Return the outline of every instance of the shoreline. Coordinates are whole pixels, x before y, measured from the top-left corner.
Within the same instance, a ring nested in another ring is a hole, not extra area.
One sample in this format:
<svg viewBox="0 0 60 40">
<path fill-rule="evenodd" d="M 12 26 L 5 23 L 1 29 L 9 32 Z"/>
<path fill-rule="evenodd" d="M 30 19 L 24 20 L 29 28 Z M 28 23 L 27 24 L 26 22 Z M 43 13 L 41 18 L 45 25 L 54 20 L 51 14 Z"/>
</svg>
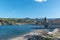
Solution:
<svg viewBox="0 0 60 40">
<path fill-rule="evenodd" d="M 42 38 L 49 38 L 49 39 L 59 39 L 60 38 L 60 36 L 55 37 L 54 35 L 53 37 L 50 36 L 49 35 L 48 33 L 51 31 L 47 31 L 49 29 L 39 30 L 39 29 L 38 30 L 34 30 L 35 31 L 29 32 L 29 33 L 25 34 L 15 38 L 13 38 L 9 40 L 28 40 L 28 38 L 33 38 L 37 36 L 40 38 L 41 36 Z M 56 30 L 57 31 L 57 28 L 56 29 L 54 29 L 54 32 Z M 52 32 L 53 33 L 53 31 Z M 53 35 L 55 34 L 55 33 Z M 56 33 L 57 33 L 57 32 Z M 47 35 L 48 34 L 48 35 Z"/>
<path fill-rule="evenodd" d="M 17 37 L 16 38 L 8 39 L 11 40 L 25 40 L 28 39 L 24 37 L 28 37 L 30 34 L 31 36 L 34 35 L 43 35 L 40 33 L 44 30 L 35 30 L 33 31 L 28 33 Z"/>
</svg>

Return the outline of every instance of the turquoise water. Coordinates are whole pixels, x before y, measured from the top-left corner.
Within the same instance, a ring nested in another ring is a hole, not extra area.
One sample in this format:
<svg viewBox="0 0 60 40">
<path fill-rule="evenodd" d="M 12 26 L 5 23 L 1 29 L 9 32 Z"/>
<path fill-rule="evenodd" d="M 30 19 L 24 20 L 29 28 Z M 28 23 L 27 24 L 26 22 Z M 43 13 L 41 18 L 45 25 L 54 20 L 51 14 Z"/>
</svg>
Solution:
<svg viewBox="0 0 60 40">
<path fill-rule="evenodd" d="M 13 26 L 9 25 L 6 25 L 0 26 L 0 39 L 4 39 L 12 37 L 16 35 L 22 35 L 31 31 L 32 31 L 34 30 L 30 28 L 33 27 L 37 27 L 39 26 L 35 26 L 27 24 L 25 25 L 11 25 Z"/>
</svg>

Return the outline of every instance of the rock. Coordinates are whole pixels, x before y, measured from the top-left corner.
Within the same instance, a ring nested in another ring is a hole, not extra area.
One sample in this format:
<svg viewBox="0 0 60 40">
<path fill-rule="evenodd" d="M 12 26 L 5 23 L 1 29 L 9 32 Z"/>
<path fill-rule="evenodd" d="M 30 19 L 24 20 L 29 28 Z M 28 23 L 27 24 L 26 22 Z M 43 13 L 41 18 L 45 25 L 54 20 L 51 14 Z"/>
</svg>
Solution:
<svg viewBox="0 0 60 40">
<path fill-rule="evenodd" d="M 54 33 L 59 33 L 60 30 L 57 28 L 52 31 Z"/>
<path fill-rule="evenodd" d="M 34 35 L 30 37 L 26 40 L 43 40 L 39 37 L 41 36 Z"/>
</svg>

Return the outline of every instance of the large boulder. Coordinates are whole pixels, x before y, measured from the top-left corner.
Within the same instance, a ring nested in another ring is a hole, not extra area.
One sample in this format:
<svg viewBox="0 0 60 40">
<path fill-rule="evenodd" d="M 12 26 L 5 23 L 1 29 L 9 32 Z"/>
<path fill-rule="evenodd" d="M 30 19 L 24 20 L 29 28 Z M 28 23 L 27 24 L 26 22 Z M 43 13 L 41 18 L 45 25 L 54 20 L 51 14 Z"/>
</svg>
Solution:
<svg viewBox="0 0 60 40">
<path fill-rule="evenodd" d="M 57 28 L 52 31 L 54 33 L 60 33 L 60 30 Z"/>
<path fill-rule="evenodd" d="M 27 35 L 26 37 L 25 35 L 25 40 L 42 40 L 40 35 Z"/>
</svg>

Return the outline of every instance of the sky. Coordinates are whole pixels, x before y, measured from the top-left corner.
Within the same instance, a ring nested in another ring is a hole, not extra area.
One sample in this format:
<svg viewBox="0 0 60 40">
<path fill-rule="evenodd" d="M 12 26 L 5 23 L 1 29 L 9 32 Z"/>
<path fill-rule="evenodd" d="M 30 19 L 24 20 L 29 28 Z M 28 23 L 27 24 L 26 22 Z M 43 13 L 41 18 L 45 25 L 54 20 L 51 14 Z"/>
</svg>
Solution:
<svg viewBox="0 0 60 40">
<path fill-rule="evenodd" d="M 60 0 L 0 0 L 0 18 L 27 18 L 25 17 L 32 18 L 45 18 L 43 17 L 52 18 L 60 18 Z"/>
</svg>

